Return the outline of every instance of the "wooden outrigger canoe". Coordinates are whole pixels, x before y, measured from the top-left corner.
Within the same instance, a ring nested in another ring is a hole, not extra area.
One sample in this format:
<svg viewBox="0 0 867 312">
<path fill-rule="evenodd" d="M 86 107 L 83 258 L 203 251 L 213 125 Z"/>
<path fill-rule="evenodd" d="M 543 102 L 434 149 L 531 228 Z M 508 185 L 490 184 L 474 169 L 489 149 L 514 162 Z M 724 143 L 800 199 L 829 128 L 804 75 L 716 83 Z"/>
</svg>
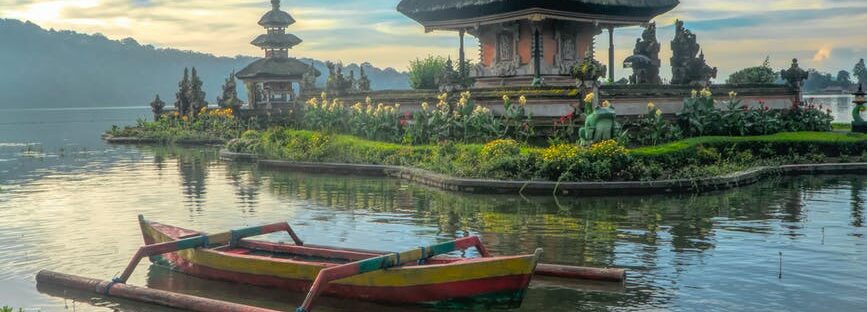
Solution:
<svg viewBox="0 0 867 312">
<path fill-rule="evenodd" d="M 426 260 L 384 270 L 376 270 L 332 281 L 321 290 L 325 295 L 387 303 L 440 304 L 489 304 L 508 307 L 515 307 L 521 304 L 541 254 L 542 250 L 538 248 L 535 253 L 526 255 L 471 258 L 441 256 L 431 257 Z M 379 257 L 383 254 L 322 247 L 313 247 L 249 240 L 238 240 L 236 245 L 224 244 L 206 248 L 187 249 L 149 257 L 152 262 L 168 266 L 175 270 L 197 277 L 270 287 L 284 288 L 292 291 L 307 292 L 320 271 L 356 261 Z M 194 237 L 202 237 L 203 233 L 141 219 L 140 224 L 145 243 L 149 245 L 172 242 Z M 482 246 L 476 237 L 469 237 L 462 240 L 457 240 L 454 250 Z"/>
<path fill-rule="evenodd" d="M 444 304 L 448 307 L 485 304 L 489 306 L 518 307 L 534 274 L 558 277 L 622 282 L 625 278 L 625 270 L 591 268 L 538 263 L 542 250 L 538 249 L 532 254 L 513 256 L 491 256 L 478 237 L 473 236 L 399 252 L 391 252 L 350 249 L 304 244 L 287 222 L 250 227 L 214 234 L 208 234 L 150 221 L 139 215 L 139 223 L 146 245 L 139 248 L 121 275 L 109 281 L 88 278 L 44 270 L 37 273 L 37 285 L 48 284 L 195 311 L 258 312 L 276 312 L 272 310 L 155 289 L 137 287 L 125 284 L 143 257 L 149 257 L 152 262 L 198 277 L 307 292 L 307 296 L 295 312 L 309 312 L 320 294 L 380 302 Z M 246 238 L 275 232 L 288 232 L 295 245 L 250 240 Z M 471 258 L 447 256 L 452 252 L 475 247 L 481 257 Z"/>
</svg>

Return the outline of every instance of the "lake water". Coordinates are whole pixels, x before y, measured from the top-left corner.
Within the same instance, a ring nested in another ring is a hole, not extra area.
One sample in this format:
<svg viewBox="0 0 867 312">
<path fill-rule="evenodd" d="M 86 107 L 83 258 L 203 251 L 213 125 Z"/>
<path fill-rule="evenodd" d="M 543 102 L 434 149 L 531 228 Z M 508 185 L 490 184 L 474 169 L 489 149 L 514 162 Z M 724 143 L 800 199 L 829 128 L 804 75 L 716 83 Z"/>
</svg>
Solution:
<svg viewBox="0 0 867 312">
<path fill-rule="evenodd" d="M 153 220 L 211 232 L 287 219 L 306 242 L 349 247 L 400 250 L 468 234 L 479 235 L 494 254 L 528 253 L 542 246 L 546 262 L 580 265 L 625 267 L 629 270 L 626 284 L 583 283 L 541 278 L 533 282 L 520 311 L 862 311 L 867 304 L 867 245 L 864 204 L 867 195 L 867 178 L 860 176 L 809 176 L 771 180 L 737 190 L 698 196 L 672 196 L 572 198 L 467 195 L 436 190 L 393 179 L 279 172 L 220 160 L 215 148 L 113 146 L 104 144 L 97 137 L 112 124 L 124 124 L 149 115 L 146 109 L 103 109 L 95 110 L 0 110 L 0 304 L 50 311 L 170 311 L 128 301 L 116 301 L 55 289 L 37 290 L 34 279 L 37 270 L 48 269 L 107 280 L 119 272 L 142 242 L 135 217 L 140 213 Z M 291 311 L 303 298 L 298 294 L 196 279 L 144 262 L 139 267 L 129 283 L 253 304 Z M 324 298 L 316 311 L 427 311 L 418 307 L 399 307 Z M 267 239 L 285 241 L 288 237 L 274 234 Z"/>
</svg>

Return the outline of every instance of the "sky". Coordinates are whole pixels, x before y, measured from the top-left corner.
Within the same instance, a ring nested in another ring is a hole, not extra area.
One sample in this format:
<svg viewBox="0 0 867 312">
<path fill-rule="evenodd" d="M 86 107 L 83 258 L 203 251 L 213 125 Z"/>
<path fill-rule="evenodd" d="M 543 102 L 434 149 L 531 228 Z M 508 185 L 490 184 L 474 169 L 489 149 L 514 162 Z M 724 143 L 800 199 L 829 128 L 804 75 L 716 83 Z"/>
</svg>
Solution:
<svg viewBox="0 0 867 312">
<path fill-rule="evenodd" d="M 710 65 L 719 67 L 721 79 L 740 68 L 760 65 L 768 55 L 774 68 L 787 68 L 793 58 L 798 58 L 803 66 L 835 73 L 842 69 L 850 71 L 859 58 L 867 57 L 867 0 L 681 0 L 681 5 L 674 10 L 656 18 L 659 40 L 662 44 L 663 76 L 670 76 L 667 64 L 671 53 L 668 44 L 674 35 L 674 20 L 681 19 L 696 34 Z M 255 23 L 270 7 L 270 0 L 0 0 L 0 17 L 28 20 L 43 27 L 89 33 L 100 33 L 112 39 L 131 37 L 144 44 L 205 52 L 223 56 L 248 55 L 257 56 L 263 53 L 248 42 L 265 31 Z M 430 54 L 457 57 L 458 35 L 454 32 L 425 33 L 421 26 L 394 10 L 400 0 L 283 0 L 282 7 L 298 21 L 287 30 L 305 41 L 291 51 L 290 55 L 350 63 L 369 62 L 376 66 L 406 70 L 410 60 Z M 618 63 L 631 54 L 636 38 L 640 37 L 641 27 L 615 29 L 615 55 Z M 608 35 L 604 33 L 597 37 L 597 53 L 603 63 L 607 62 Z M 471 59 L 477 55 L 477 41 L 468 35 L 467 54 Z M 616 67 L 618 78 L 629 74 L 619 63 Z"/>
</svg>

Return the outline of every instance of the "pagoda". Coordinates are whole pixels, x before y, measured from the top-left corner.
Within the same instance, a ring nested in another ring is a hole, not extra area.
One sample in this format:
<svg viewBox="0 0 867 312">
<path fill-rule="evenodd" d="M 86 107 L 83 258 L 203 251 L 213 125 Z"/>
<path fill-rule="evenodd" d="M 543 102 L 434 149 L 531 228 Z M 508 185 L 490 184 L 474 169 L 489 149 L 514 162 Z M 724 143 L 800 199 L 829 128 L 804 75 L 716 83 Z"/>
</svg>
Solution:
<svg viewBox="0 0 867 312">
<path fill-rule="evenodd" d="M 288 26 L 295 23 L 294 17 L 280 9 L 280 0 L 271 0 L 272 10 L 268 11 L 257 23 L 268 31 L 254 39 L 251 44 L 260 48 L 265 51 L 265 57 L 255 61 L 237 73 L 236 77 L 244 82 L 247 90 L 249 104 L 251 109 L 282 110 L 296 103 L 297 97 L 295 90 L 297 85 L 299 90 L 303 75 L 312 70 L 311 66 L 289 56 L 287 51 L 303 41 L 298 37 L 285 31 Z"/>
<path fill-rule="evenodd" d="M 572 65 L 579 63 L 593 51 L 594 37 L 607 29 L 611 43 L 609 47 L 609 77 L 614 77 L 614 29 L 620 27 L 646 25 L 655 17 L 671 10 L 679 4 L 679 0 L 402 0 L 397 7 L 398 11 L 423 25 L 426 32 L 438 30 L 458 31 L 460 40 L 459 56 L 461 67 L 465 65 L 464 38 L 465 33 L 475 36 L 480 42 L 479 62 L 474 68 L 461 70 L 476 78 L 476 87 L 522 85 L 543 82 L 548 85 L 572 85 L 575 81 L 570 77 Z"/>
</svg>

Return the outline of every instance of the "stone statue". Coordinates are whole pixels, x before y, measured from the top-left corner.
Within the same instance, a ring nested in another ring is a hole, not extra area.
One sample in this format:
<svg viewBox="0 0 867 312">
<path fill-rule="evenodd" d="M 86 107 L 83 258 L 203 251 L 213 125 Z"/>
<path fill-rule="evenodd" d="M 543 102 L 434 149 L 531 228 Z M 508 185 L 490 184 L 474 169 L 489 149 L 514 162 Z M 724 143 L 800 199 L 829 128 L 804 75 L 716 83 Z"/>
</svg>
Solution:
<svg viewBox="0 0 867 312">
<path fill-rule="evenodd" d="M 613 139 L 620 132 L 620 126 L 616 121 L 616 112 L 606 100 L 601 107 L 596 107 L 593 112 L 588 114 L 585 121 L 584 127 L 580 128 L 579 132 L 580 142 L 583 145 L 588 145 L 596 142 Z"/>
<path fill-rule="evenodd" d="M 161 100 L 158 94 L 156 96 L 154 101 L 150 103 L 151 108 L 154 115 L 154 121 L 158 121 L 162 118 L 163 110 L 166 104 L 166 103 Z"/>
<path fill-rule="evenodd" d="M 637 39 L 634 51 L 634 55 L 627 58 L 624 64 L 624 68 L 633 68 L 633 74 L 629 79 L 629 84 L 642 84 L 661 85 L 662 81 L 659 75 L 661 63 L 659 56 L 661 46 L 657 40 L 656 29 L 655 23 L 652 23 L 643 31 L 641 39 Z"/>
<path fill-rule="evenodd" d="M 354 70 L 350 70 L 350 74 L 348 80 L 349 86 L 350 88 L 349 89 L 354 92 L 358 90 L 357 87 L 357 81 L 354 74 Z"/>
<path fill-rule="evenodd" d="M 445 63 L 442 71 L 438 77 L 435 77 L 435 83 L 441 92 L 451 92 L 462 89 L 461 82 L 461 76 L 459 71 L 455 70 L 452 60 L 448 58 Z"/>
<path fill-rule="evenodd" d="M 301 92 L 304 93 L 305 91 L 316 90 L 316 81 L 320 74 L 316 71 L 312 62 L 311 63 L 309 68 L 303 75 L 302 73 L 302 78 L 300 84 Z"/>
<path fill-rule="evenodd" d="M 363 92 L 367 92 L 371 90 L 371 82 L 366 74 L 364 69 L 364 65 L 360 65 L 360 77 L 357 82 L 357 87 L 358 91 Z"/>
<path fill-rule="evenodd" d="M 704 55 L 698 43 L 695 35 L 689 30 L 684 27 L 683 21 L 678 20 L 676 23 L 676 32 L 675 37 L 671 43 L 673 55 L 671 59 L 672 73 L 672 78 L 671 83 L 675 85 L 700 85 L 705 86 L 709 84 L 711 79 L 716 78 L 718 69 L 707 65 Z"/>
<path fill-rule="evenodd" d="M 867 121 L 863 118 L 862 113 L 867 111 L 867 107 L 865 107 L 865 103 L 867 103 L 867 99 L 865 99 L 866 94 L 863 89 L 863 84 L 859 84 L 858 91 L 853 94 L 854 98 L 853 103 L 856 105 L 853 107 L 852 114 L 853 121 L 852 124 L 852 132 L 863 133 L 867 133 Z"/>
<path fill-rule="evenodd" d="M 595 59 L 595 50 L 594 46 L 595 42 L 591 42 L 582 61 L 574 65 L 572 69 L 572 77 L 576 79 L 577 83 L 577 87 L 581 92 L 581 96 L 583 97 L 591 93 L 595 95 L 598 95 L 600 86 L 599 79 L 605 77 L 607 73 L 607 67 Z M 593 103 L 594 107 L 598 102 L 599 97 L 594 95 Z"/>
<path fill-rule="evenodd" d="M 329 62 L 326 62 L 326 66 L 328 67 L 329 71 L 329 76 L 326 83 L 326 89 L 328 93 L 337 96 L 341 96 L 346 94 L 352 87 L 352 81 L 346 77 L 342 73 L 342 64 L 337 64 Z"/>
<path fill-rule="evenodd" d="M 223 108 L 232 108 L 233 113 L 237 114 L 239 109 L 243 105 L 243 101 L 238 98 L 236 81 L 235 80 L 235 72 L 233 71 L 226 80 L 222 88 L 222 96 L 218 97 L 217 101 L 219 106 Z"/>
<path fill-rule="evenodd" d="M 591 43 L 582 61 L 574 65 L 571 72 L 573 78 L 575 78 L 578 82 L 578 87 L 591 87 L 591 84 L 597 83 L 600 78 L 606 77 L 607 67 L 595 59 L 595 55 L 593 43 Z"/>
<path fill-rule="evenodd" d="M 780 74 L 782 79 L 786 81 L 789 86 L 796 91 L 800 91 L 804 81 L 808 79 L 809 73 L 799 67 L 798 60 L 794 58 L 789 69 L 782 70 Z"/>
</svg>

